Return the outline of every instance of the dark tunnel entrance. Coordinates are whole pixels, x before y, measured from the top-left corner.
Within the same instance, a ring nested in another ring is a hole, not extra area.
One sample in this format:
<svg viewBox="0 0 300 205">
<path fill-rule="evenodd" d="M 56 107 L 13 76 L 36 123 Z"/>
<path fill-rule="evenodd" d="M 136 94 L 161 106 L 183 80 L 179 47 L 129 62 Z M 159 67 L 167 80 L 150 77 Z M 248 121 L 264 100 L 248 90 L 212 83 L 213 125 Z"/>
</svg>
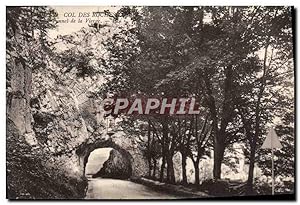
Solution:
<svg viewBox="0 0 300 205">
<path fill-rule="evenodd" d="M 117 145 L 110 140 L 106 141 L 98 141 L 93 143 L 89 143 L 83 144 L 77 153 L 79 156 L 80 160 L 83 164 L 83 172 L 85 177 L 90 178 L 95 178 L 99 177 L 103 178 L 126 179 L 130 178 L 132 175 L 132 165 L 133 159 L 130 153 Z"/>
</svg>

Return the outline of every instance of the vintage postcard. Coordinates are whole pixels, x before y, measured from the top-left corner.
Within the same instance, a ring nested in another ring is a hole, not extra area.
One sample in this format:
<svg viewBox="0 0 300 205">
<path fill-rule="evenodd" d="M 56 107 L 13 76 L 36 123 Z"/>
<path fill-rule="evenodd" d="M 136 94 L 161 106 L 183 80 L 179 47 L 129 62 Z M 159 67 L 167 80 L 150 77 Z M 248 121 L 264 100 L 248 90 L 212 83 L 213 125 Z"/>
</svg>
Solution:
<svg viewBox="0 0 300 205">
<path fill-rule="evenodd" d="M 276 199 L 295 200 L 295 95 L 294 32 L 295 12 L 293 7 L 287 6 L 140 6 L 6 6 L 6 155 L 7 199 L 22 199 L 147 200 L 174 200 L 191 199 L 195 200 L 238 199 Z"/>
</svg>

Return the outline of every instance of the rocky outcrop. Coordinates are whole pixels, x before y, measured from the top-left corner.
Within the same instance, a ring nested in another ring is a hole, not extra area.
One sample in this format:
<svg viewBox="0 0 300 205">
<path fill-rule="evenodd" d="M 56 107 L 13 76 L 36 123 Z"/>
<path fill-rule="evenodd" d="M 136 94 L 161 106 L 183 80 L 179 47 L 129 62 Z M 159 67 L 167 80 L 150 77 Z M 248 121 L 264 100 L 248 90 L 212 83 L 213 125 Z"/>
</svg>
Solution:
<svg viewBox="0 0 300 205">
<path fill-rule="evenodd" d="M 11 47 L 7 51 L 7 111 L 7 155 L 6 159 L 7 171 L 7 198 L 12 199 L 75 199 L 84 197 L 87 181 L 79 168 L 78 158 L 75 152 L 76 147 L 89 137 L 85 123 L 81 115 L 77 105 L 69 90 L 66 91 L 66 86 L 58 83 L 61 79 L 53 77 L 56 73 L 60 73 L 59 68 L 55 71 L 52 69 L 58 68 L 52 64 L 42 69 L 34 71 L 32 65 L 28 60 L 28 46 L 20 32 L 17 28 L 11 38 L 7 38 L 7 41 Z"/>
<path fill-rule="evenodd" d="M 66 72 L 66 68 L 58 62 L 45 56 L 46 67 L 32 69 L 29 65 L 25 55 L 18 54 L 29 49 L 22 47 L 22 50 L 8 52 L 7 59 L 7 117 L 17 134 L 11 129 L 7 129 L 7 145 L 12 146 L 7 150 L 8 184 L 8 197 L 12 199 L 17 198 L 77 198 L 84 197 L 84 190 L 87 185 L 84 173 L 87 160 L 90 153 L 97 148 L 104 147 L 121 148 L 128 151 L 133 158 L 128 157 L 133 168 L 129 167 L 124 176 L 143 175 L 144 170 L 143 160 L 129 136 L 109 136 L 104 133 L 104 120 L 100 108 L 100 99 L 93 97 L 93 91 L 98 89 L 103 79 L 100 74 L 89 77 L 78 77 L 75 68 Z M 15 33 L 16 37 L 10 39 L 12 43 L 21 37 Z M 26 153 L 21 150 L 26 146 Z"/>
<path fill-rule="evenodd" d="M 71 75 L 60 75 L 62 79 L 54 78 L 53 73 L 48 70 L 55 66 L 51 66 L 44 72 L 33 73 L 32 84 L 32 88 L 25 91 L 17 92 L 9 92 L 12 90 L 23 89 L 23 87 L 17 87 L 17 83 L 12 83 L 12 89 L 8 91 L 7 116 L 12 122 L 19 133 L 18 137 L 25 139 L 14 150 L 15 157 L 7 157 L 11 176 L 7 179 L 11 190 L 8 198 L 79 198 L 83 196 L 86 183 L 84 175 L 85 167 L 89 154 L 95 149 L 103 147 L 111 147 L 118 150 L 123 149 L 128 151 L 132 157 L 128 157 L 131 161 L 131 166 L 125 174 L 117 174 L 128 178 L 132 175 L 139 176 L 144 175 L 147 166 L 139 150 L 131 137 L 123 135 L 117 135 L 109 136 L 105 134 L 103 126 L 103 118 L 99 109 L 99 99 L 85 98 L 80 96 L 93 82 L 86 81 L 80 82 Z M 14 65 L 11 69 L 15 72 L 20 71 L 18 75 L 13 73 L 9 75 L 13 77 L 12 81 L 16 82 L 19 80 L 13 78 L 23 78 L 19 81 L 23 83 L 24 76 L 31 75 L 31 72 L 21 70 L 25 69 L 21 63 L 17 69 Z M 28 146 L 28 158 L 39 161 L 34 163 L 26 163 L 31 166 L 23 168 L 18 165 L 20 159 L 24 163 L 30 159 L 25 158 L 22 152 L 17 151 L 21 145 Z M 27 173 L 31 173 L 36 177 L 33 181 L 26 177 L 32 177 Z M 53 71 L 57 77 L 61 70 Z M 7 140 L 8 145 L 13 143 Z M 43 191 L 43 193 L 34 190 L 34 189 Z M 22 179 L 27 180 L 23 184 Z M 55 187 L 63 187 L 56 190 Z M 23 94 L 18 97 L 17 93 Z M 38 168 L 32 167 L 36 164 Z M 8 130 L 8 135 L 12 132 Z M 30 92 L 33 97 L 30 98 Z M 28 185 L 34 185 L 34 188 Z M 32 137 L 29 133 L 33 133 Z M 41 184 L 40 180 L 44 180 Z M 49 194 L 45 193 L 49 190 Z"/>
<path fill-rule="evenodd" d="M 32 120 L 32 116 L 30 110 L 30 99 L 32 83 L 32 76 L 31 69 L 25 65 L 25 61 L 22 57 L 15 54 L 7 55 L 8 59 L 7 62 L 7 66 L 9 71 L 10 79 L 7 84 L 8 88 L 7 89 L 7 115 L 13 122 L 18 130 L 19 130 L 20 134 L 24 135 L 27 142 L 32 145 L 36 145 L 36 140 L 33 132 L 31 124 Z"/>
<path fill-rule="evenodd" d="M 95 35 L 93 42 L 82 41 L 83 36 L 79 37 L 75 34 L 78 44 L 69 43 L 65 42 L 63 48 L 71 48 L 64 53 L 65 49 L 47 48 L 47 40 L 38 37 L 32 29 L 41 21 L 37 19 L 41 16 L 45 19 L 44 13 L 40 15 L 43 9 L 37 7 L 38 12 L 32 12 L 33 8 L 28 7 L 24 8 L 11 7 L 6 10 L 8 15 L 7 34 L 7 53 L 6 58 L 7 70 L 6 74 L 7 118 L 7 191 L 9 199 L 45 198 L 43 199 L 58 198 L 72 199 L 84 197 L 84 191 L 87 185 L 84 173 L 87 159 L 91 151 L 99 147 L 111 147 L 116 148 L 121 147 L 126 150 L 130 147 L 132 155 L 136 153 L 131 145 L 131 141 L 109 139 L 110 144 L 106 143 L 109 137 L 104 132 L 104 120 L 100 108 L 100 99 L 94 96 L 94 92 L 98 91 L 104 77 L 98 72 L 89 75 L 81 70 L 82 65 L 94 66 L 96 70 L 101 68 L 94 60 L 85 60 L 78 65 L 72 63 L 77 56 L 72 51 L 77 50 L 84 51 L 91 43 L 94 47 L 97 43 L 102 46 L 101 42 Z M 36 20 L 36 24 L 28 29 L 27 15 Z M 126 176 L 130 176 L 132 172 L 131 167 L 127 171 Z M 80 34 L 86 36 L 84 29 Z M 78 49 L 74 49 L 74 45 L 78 45 Z M 127 164 L 130 162 L 125 160 Z"/>
<path fill-rule="evenodd" d="M 131 177 L 132 173 L 131 161 L 128 157 L 128 152 L 127 154 L 125 150 L 114 150 L 114 149 L 110 151 L 110 154 L 108 160 L 104 162 L 103 166 L 100 170 L 100 171 L 93 175 L 93 178 L 99 177 L 106 178 L 125 179 L 127 179 Z"/>
<path fill-rule="evenodd" d="M 19 131 L 13 121 L 7 118 L 7 151 L 6 162 L 7 174 L 6 172 L 7 180 L 7 198 L 10 199 L 80 199 L 84 197 L 87 184 L 87 180 L 83 177 L 72 176 L 68 175 L 58 167 L 54 166 L 50 166 L 47 163 L 51 157 L 46 153 L 39 149 L 33 149 L 26 141 L 24 136 L 20 135 Z"/>
</svg>

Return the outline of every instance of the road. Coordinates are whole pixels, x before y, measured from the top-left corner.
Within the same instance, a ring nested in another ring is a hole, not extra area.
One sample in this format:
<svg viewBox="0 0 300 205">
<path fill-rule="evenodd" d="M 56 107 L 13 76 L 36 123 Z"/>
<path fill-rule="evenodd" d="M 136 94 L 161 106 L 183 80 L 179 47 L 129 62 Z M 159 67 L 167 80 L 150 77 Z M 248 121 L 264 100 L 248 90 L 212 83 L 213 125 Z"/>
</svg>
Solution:
<svg viewBox="0 0 300 205">
<path fill-rule="evenodd" d="M 180 198 L 179 196 L 171 195 L 166 193 L 158 192 L 146 186 L 129 181 L 123 180 L 114 179 L 92 178 L 88 178 L 89 181 L 87 194 L 86 199 L 171 199 Z"/>
</svg>

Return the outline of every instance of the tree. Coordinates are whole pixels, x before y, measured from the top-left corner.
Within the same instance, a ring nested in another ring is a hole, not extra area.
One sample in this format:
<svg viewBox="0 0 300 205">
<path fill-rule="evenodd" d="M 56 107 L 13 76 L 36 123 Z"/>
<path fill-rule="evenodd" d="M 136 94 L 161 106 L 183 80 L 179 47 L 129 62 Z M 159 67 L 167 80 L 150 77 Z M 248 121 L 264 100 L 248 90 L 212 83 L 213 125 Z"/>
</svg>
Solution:
<svg viewBox="0 0 300 205">
<path fill-rule="evenodd" d="M 191 141 L 192 141 L 192 145 L 190 150 L 189 151 L 189 157 L 192 159 L 195 171 L 195 184 L 198 185 L 200 184 L 200 176 L 199 164 L 202 157 L 206 154 L 211 134 L 210 132 L 211 130 L 210 122 L 208 114 L 204 115 L 204 117 L 199 116 L 199 118 L 196 114 L 194 121 L 194 126 L 192 132 L 193 137 Z"/>
<path fill-rule="evenodd" d="M 290 64 L 292 60 L 291 37 L 291 18 L 290 11 L 286 8 L 258 8 L 258 12 L 263 14 L 253 19 L 249 27 L 254 27 L 254 30 L 259 32 L 253 34 L 256 40 L 257 48 L 261 49 L 262 56 L 261 61 L 261 66 L 257 63 L 259 70 L 250 78 L 254 85 L 249 90 L 249 85 L 243 84 L 246 88 L 241 101 L 239 107 L 243 121 L 245 131 L 249 142 L 250 150 L 250 162 L 247 186 L 247 193 L 253 193 L 253 175 L 255 159 L 255 155 L 257 147 L 261 140 L 258 140 L 262 134 L 266 132 L 265 127 L 267 122 L 270 122 L 280 111 L 276 110 L 275 106 L 279 106 L 286 107 L 286 103 L 282 95 L 282 92 L 290 82 L 290 76 L 291 70 Z M 285 76 L 286 79 L 281 78 Z"/>
<path fill-rule="evenodd" d="M 221 179 L 221 166 L 223 162 L 225 148 L 233 142 L 244 141 L 243 132 L 244 128 L 249 145 L 250 154 L 249 185 L 252 178 L 256 146 L 264 123 L 270 121 L 272 114 L 261 111 L 267 108 L 270 109 L 275 101 L 267 99 L 280 92 L 277 86 L 271 89 L 271 85 L 279 85 L 284 74 L 276 71 L 280 67 L 285 67 L 291 58 L 291 43 L 290 14 L 288 8 L 280 7 L 146 7 L 139 10 L 133 7 L 124 7 L 112 17 L 116 19 L 125 15 L 131 19 L 123 29 L 105 43 L 110 54 L 110 59 L 105 61 L 107 79 L 106 90 L 110 90 L 118 94 L 131 96 L 137 93 L 148 96 L 167 97 L 181 96 L 186 97 L 194 97 L 201 103 L 201 109 L 208 109 L 211 122 L 210 135 L 213 139 L 214 159 L 214 180 Z M 194 131 L 194 135 L 186 131 L 196 129 L 191 120 L 181 120 L 171 117 L 156 118 L 151 127 L 161 145 L 162 160 L 161 173 L 161 181 L 163 177 L 165 162 L 167 166 L 167 179 L 172 182 L 172 157 L 176 150 L 181 151 L 184 160 L 187 146 L 192 150 L 197 150 L 198 143 L 191 144 L 192 139 L 196 139 L 199 131 Z M 268 63 L 271 59 L 275 63 L 271 65 Z M 185 164 L 183 159 L 183 173 Z M 198 118 L 205 119 L 202 115 Z M 265 58 L 261 58 L 264 52 Z M 184 176 L 184 184 L 186 180 Z"/>
</svg>

